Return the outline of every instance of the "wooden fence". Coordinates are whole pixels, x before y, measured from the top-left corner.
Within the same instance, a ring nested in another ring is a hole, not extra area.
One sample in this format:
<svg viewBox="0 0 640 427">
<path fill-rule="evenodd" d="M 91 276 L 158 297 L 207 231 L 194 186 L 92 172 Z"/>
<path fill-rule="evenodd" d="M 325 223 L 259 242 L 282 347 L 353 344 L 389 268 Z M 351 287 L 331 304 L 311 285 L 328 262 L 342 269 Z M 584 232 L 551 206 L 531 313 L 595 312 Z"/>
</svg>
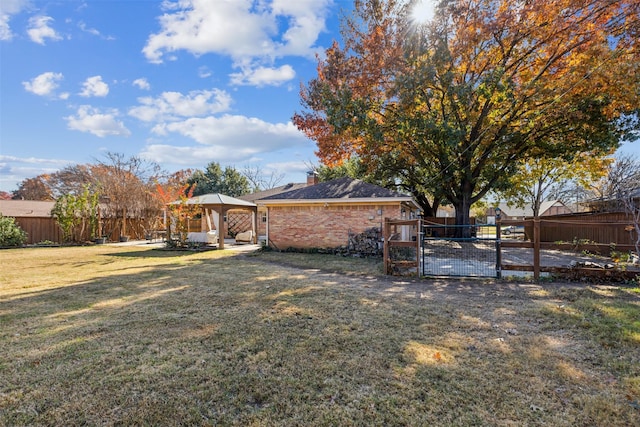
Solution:
<svg viewBox="0 0 640 427">
<path fill-rule="evenodd" d="M 624 213 L 585 213 L 581 214 L 571 214 L 540 217 L 540 242 L 553 242 L 582 243 L 593 242 L 603 245 L 615 245 L 620 249 L 624 246 L 628 251 L 635 240 L 635 231 L 629 229 L 633 221 Z M 533 225 L 525 226 L 525 233 L 530 240 L 533 232 Z"/>
<path fill-rule="evenodd" d="M 16 217 L 15 221 L 27 234 L 27 240 L 26 244 L 36 244 L 45 241 L 50 241 L 56 243 L 63 243 L 63 237 L 62 231 L 54 218 L 46 217 Z M 143 219 L 128 218 L 127 223 L 127 235 L 132 239 L 145 239 L 145 235 L 148 231 L 146 225 L 150 222 Z M 120 219 L 101 219 L 102 229 L 106 231 L 106 236 L 108 241 L 118 241 L 120 238 L 120 230 L 119 225 Z M 82 236 L 78 236 L 77 240 L 82 241 L 89 241 L 91 237 L 86 229 Z"/>
<path fill-rule="evenodd" d="M 55 219 L 44 217 L 16 217 L 15 221 L 27 234 L 27 244 L 34 244 L 45 241 L 49 241 L 58 243 L 62 241 L 62 232 Z"/>
<path fill-rule="evenodd" d="M 569 274 L 604 278 L 610 277 L 615 273 L 619 278 L 634 279 L 639 274 L 635 269 L 627 270 L 619 270 L 592 268 L 582 268 L 555 266 L 542 266 L 540 260 L 541 250 L 548 249 L 576 252 L 585 251 L 610 257 L 612 250 L 630 251 L 635 249 L 632 245 L 609 243 L 602 243 L 581 238 L 570 241 L 544 241 L 542 231 L 551 224 L 551 227 L 557 226 L 560 221 L 545 218 L 520 221 L 512 220 L 498 221 L 498 227 L 509 225 L 524 226 L 527 241 L 512 241 L 502 240 L 498 246 L 500 252 L 502 248 L 533 248 L 533 265 L 506 265 L 501 263 L 501 270 L 532 271 L 535 280 L 539 280 L 541 272 Z M 624 225 L 619 223 L 598 222 L 594 220 L 580 228 L 578 223 L 562 222 L 575 227 L 567 227 L 572 231 L 585 230 L 590 227 L 594 228 L 615 229 L 614 227 Z M 610 233 L 605 235 L 609 238 L 614 234 Z"/>
</svg>

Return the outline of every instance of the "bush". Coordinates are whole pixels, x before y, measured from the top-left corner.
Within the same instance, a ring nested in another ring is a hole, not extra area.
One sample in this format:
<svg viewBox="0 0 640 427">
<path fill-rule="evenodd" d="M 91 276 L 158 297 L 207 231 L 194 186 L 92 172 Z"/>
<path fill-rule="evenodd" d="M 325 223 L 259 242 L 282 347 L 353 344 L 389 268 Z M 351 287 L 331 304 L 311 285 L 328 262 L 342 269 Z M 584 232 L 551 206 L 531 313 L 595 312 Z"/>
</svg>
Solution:
<svg viewBox="0 0 640 427">
<path fill-rule="evenodd" d="M 22 246 L 26 242 L 27 238 L 27 233 L 23 230 L 15 223 L 15 219 L 11 217 L 5 217 L 0 213 L 0 246 Z"/>
</svg>

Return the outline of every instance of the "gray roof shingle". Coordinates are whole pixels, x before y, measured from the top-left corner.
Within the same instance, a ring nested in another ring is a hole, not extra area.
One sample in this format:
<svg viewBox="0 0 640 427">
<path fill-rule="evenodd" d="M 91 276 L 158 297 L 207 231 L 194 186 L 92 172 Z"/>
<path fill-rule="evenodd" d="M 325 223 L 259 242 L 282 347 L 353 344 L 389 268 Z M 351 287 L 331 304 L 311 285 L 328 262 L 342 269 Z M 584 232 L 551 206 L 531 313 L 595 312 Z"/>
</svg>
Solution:
<svg viewBox="0 0 640 427">
<path fill-rule="evenodd" d="M 14 217 L 51 217 L 51 211 L 56 202 L 50 201 L 17 200 L 0 200 L 0 212 L 3 216 Z"/>
<path fill-rule="evenodd" d="M 411 196 L 394 191 L 372 184 L 367 183 L 360 180 L 347 177 L 343 177 L 329 181 L 265 197 L 259 200 L 310 200 L 333 199 L 356 199 L 379 198 L 411 198 Z"/>
<path fill-rule="evenodd" d="M 252 202 L 268 197 L 285 192 L 298 189 L 307 187 L 307 183 L 288 183 L 288 184 L 257 192 L 237 197 L 240 199 Z"/>
</svg>

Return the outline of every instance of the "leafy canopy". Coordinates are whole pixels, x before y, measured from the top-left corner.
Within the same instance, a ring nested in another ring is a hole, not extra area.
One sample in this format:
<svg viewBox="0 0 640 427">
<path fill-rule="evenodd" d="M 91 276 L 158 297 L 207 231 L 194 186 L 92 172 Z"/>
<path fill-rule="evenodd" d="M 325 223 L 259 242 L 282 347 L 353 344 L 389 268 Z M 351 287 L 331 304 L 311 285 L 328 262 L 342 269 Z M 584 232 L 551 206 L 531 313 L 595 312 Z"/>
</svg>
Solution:
<svg viewBox="0 0 640 427">
<path fill-rule="evenodd" d="M 200 170 L 195 171 L 188 181 L 189 184 L 196 184 L 195 190 L 193 194 L 194 196 L 212 193 L 221 193 L 233 197 L 247 194 L 252 190 L 248 179 L 234 168 L 228 166 L 223 170 L 218 162 L 212 162 L 207 165 L 204 171 Z"/>
<path fill-rule="evenodd" d="M 381 168 L 434 204 L 443 199 L 455 206 L 457 223 L 468 223 L 470 206 L 493 189 L 505 188 L 520 159 L 530 157 L 562 158 L 569 161 L 581 152 L 606 153 L 637 125 L 630 114 L 639 104 L 638 48 L 639 2 L 604 0 L 444 0 L 437 3 L 433 20 L 428 25 L 417 26 L 409 19 L 412 3 L 397 1 L 355 0 L 354 14 L 343 24 L 343 44 L 334 43 L 318 63 L 318 76 L 300 90 L 304 111 L 293 116 L 294 123 L 318 144 L 317 154 L 325 164 L 337 164 L 356 154 L 371 169 Z"/>
</svg>

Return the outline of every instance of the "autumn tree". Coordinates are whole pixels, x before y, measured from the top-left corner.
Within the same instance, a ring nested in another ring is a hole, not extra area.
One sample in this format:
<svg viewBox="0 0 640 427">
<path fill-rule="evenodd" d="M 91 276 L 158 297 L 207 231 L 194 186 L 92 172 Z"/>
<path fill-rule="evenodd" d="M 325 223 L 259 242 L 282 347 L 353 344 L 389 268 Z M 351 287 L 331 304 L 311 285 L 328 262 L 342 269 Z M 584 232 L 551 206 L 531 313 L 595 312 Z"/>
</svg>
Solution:
<svg viewBox="0 0 640 427">
<path fill-rule="evenodd" d="M 49 174 L 42 174 L 35 177 L 25 179 L 18 184 L 18 188 L 12 192 L 12 198 L 18 200 L 54 201 L 54 196 L 48 182 L 50 177 Z"/>
<path fill-rule="evenodd" d="M 192 175 L 190 170 L 185 171 L 179 171 L 173 174 L 163 183 L 157 182 L 155 196 L 163 206 L 165 206 L 169 214 L 169 234 L 167 237 L 167 245 L 171 247 L 182 247 L 188 245 L 187 239 L 189 230 L 189 221 L 202 212 L 202 209 L 200 205 L 188 203 L 189 198 L 193 197 L 195 188 L 197 184 L 188 184 L 188 178 Z"/>
<path fill-rule="evenodd" d="M 88 187 L 91 192 L 97 192 L 97 184 L 93 175 L 92 170 L 93 165 L 89 164 L 76 164 L 64 167 L 64 168 L 49 175 L 47 182 L 48 187 L 55 198 L 68 194 L 78 195 L 83 194 Z"/>
<path fill-rule="evenodd" d="M 155 196 L 155 186 L 160 170 L 159 166 L 155 163 L 146 161 L 136 156 L 127 157 L 120 153 L 105 153 L 105 158 L 90 168 L 97 186 L 102 202 L 106 209 L 105 215 L 115 218 L 121 236 L 127 236 L 128 231 L 127 224 L 130 218 L 147 218 L 157 215 L 161 211 L 162 207 Z"/>
<path fill-rule="evenodd" d="M 507 203 L 521 208 L 528 207 L 532 209 L 534 217 L 539 217 L 542 202 L 552 197 L 557 197 L 562 193 L 562 189 L 568 182 L 584 187 L 596 182 L 603 177 L 611 159 L 606 157 L 583 154 L 568 162 L 560 158 L 533 157 L 519 162 L 517 172 L 509 177 L 509 185 L 503 190 L 498 192 L 498 196 L 505 199 Z"/>
<path fill-rule="evenodd" d="M 533 157 L 562 158 L 568 162 L 582 152 L 607 152 L 636 125 L 630 113 L 639 105 L 638 47 L 638 2 L 606 0 L 525 0 L 439 0 L 433 20 L 427 24 L 412 22 L 410 13 L 415 2 L 356 0 L 353 15 L 345 20 L 342 33 L 343 44 L 334 43 L 318 63 L 318 76 L 300 90 L 304 111 L 293 116 L 295 124 L 318 144 L 318 156 L 327 164 L 338 163 L 355 154 L 374 170 L 381 165 L 396 173 L 428 202 L 445 199 L 455 207 L 457 224 L 468 224 L 471 205 L 492 190 L 506 188 L 510 176 L 517 172 L 518 159 Z"/>
<path fill-rule="evenodd" d="M 4 191 L 0 191 L 0 200 L 11 200 L 12 198 L 12 194 L 8 192 Z"/>
</svg>

